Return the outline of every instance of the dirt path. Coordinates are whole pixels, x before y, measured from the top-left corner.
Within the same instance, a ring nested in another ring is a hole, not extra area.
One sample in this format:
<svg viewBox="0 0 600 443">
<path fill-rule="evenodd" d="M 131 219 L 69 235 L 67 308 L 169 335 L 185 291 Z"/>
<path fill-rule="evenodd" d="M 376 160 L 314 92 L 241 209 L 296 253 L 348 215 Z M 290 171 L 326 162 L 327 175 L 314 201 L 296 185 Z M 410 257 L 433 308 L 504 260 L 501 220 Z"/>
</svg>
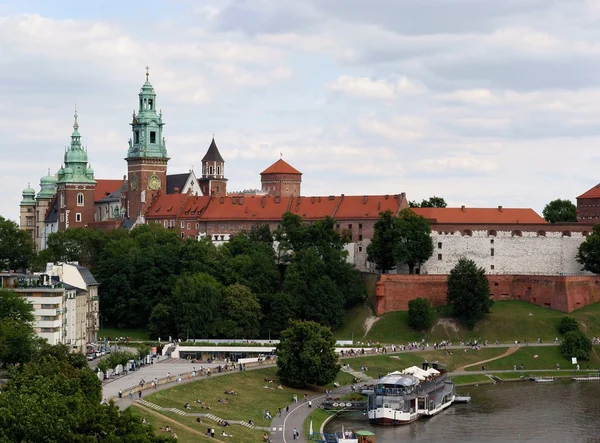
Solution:
<svg viewBox="0 0 600 443">
<path fill-rule="evenodd" d="M 133 406 L 137 407 L 143 410 L 147 413 L 155 416 L 160 418 L 160 419 L 171 423 L 174 428 L 182 428 L 189 432 L 214 442 L 226 443 L 221 440 L 214 438 L 207 437 L 206 435 L 179 422 L 171 418 L 150 409 L 138 403 L 133 403 Z M 160 435 L 158 429 L 155 429 L 157 435 Z"/>
<path fill-rule="evenodd" d="M 366 336 L 372 327 L 381 317 L 371 316 L 366 318 L 364 322 L 364 326 L 365 332 L 363 337 L 367 337 Z"/>
<path fill-rule="evenodd" d="M 454 372 L 458 372 L 463 371 L 467 368 L 480 365 L 485 363 L 503 358 L 510 355 L 514 353 L 521 348 L 517 347 L 514 347 L 514 346 L 508 349 L 502 354 L 496 357 L 481 361 L 466 365 L 458 368 L 453 371 Z"/>
</svg>

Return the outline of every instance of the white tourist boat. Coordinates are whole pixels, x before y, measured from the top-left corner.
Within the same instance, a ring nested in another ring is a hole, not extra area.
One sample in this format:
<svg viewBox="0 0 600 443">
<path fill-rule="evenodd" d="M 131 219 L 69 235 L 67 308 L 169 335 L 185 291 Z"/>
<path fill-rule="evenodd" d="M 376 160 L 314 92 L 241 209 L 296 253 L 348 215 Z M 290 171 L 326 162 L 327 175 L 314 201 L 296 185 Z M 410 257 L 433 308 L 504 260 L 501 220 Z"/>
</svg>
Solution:
<svg viewBox="0 0 600 443">
<path fill-rule="evenodd" d="M 456 396 L 454 383 L 446 378 L 446 371 L 442 364 L 424 362 L 421 368 L 414 366 L 401 371 L 391 373 L 381 378 L 375 388 L 373 394 L 369 395 L 367 412 L 370 423 L 382 425 L 401 425 L 411 423 L 422 417 L 431 416 L 438 414 L 451 405 L 454 401 Z"/>
<path fill-rule="evenodd" d="M 554 382 L 554 378 L 551 376 L 535 376 L 537 377 L 533 377 L 533 381 L 537 383 L 543 383 Z"/>
</svg>

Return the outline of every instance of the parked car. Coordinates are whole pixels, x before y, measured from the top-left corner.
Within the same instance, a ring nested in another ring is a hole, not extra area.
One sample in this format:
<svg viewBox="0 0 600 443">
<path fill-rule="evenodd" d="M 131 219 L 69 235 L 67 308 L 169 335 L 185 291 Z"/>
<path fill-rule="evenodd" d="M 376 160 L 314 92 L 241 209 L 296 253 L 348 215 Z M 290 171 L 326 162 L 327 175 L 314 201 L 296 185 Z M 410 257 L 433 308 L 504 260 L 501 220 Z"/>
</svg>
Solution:
<svg viewBox="0 0 600 443">
<path fill-rule="evenodd" d="M 91 353 L 87 354 L 87 360 L 89 361 L 94 360 L 96 356 L 95 357 L 95 353 Z"/>
</svg>

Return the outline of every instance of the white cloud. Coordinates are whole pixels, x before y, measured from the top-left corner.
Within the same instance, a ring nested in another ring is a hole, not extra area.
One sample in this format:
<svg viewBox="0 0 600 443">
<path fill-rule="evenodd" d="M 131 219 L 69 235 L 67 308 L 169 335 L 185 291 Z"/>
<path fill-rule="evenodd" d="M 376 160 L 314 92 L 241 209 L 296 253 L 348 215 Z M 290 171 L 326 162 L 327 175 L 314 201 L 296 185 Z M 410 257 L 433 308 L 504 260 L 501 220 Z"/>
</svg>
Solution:
<svg viewBox="0 0 600 443">
<path fill-rule="evenodd" d="M 477 174 L 494 172 L 497 168 L 497 164 L 493 161 L 472 157 L 452 157 L 450 158 L 439 158 L 422 160 L 415 163 L 414 167 L 418 170 L 425 172 L 434 173 L 445 175 L 450 175 L 457 172 L 460 173 L 472 173 Z"/>
<path fill-rule="evenodd" d="M 404 76 L 394 81 L 378 80 L 365 77 L 340 76 L 333 82 L 329 85 L 329 89 L 336 92 L 341 92 L 355 97 L 371 99 L 393 100 L 400 95 L 415 95 L 427 92 L 427 88 L 423 83 L 411 80 Z"/>
</svg>

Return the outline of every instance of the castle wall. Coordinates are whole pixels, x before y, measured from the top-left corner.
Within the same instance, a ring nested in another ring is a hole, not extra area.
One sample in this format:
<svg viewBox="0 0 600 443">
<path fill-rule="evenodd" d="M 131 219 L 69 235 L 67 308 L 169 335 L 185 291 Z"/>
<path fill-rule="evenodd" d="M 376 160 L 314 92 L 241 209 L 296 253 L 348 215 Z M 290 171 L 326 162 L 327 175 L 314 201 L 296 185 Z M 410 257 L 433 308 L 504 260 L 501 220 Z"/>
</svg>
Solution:
<svg viewBox="0 0 600 443">
<path fill-rule="evenodd" d="M 600 277 L 592 275 L 588 276 L 546 276 L 524 275 L 488 275 L 488 280 L 490 284 L 490 293 L 494 300 L 521 300 L 564 312 L 569 312 L 600 300 Z M 434 307 L 446 304 L 447 284 L 447 275 L 399 275 L 385 274 L 380 276 L 379 280 L 376 284 L 376 303 L 375 308 L 377 315 L 393 311 L 408 310 L 408 301 L 420 297 L 429 300 Z"/>
</svg>

